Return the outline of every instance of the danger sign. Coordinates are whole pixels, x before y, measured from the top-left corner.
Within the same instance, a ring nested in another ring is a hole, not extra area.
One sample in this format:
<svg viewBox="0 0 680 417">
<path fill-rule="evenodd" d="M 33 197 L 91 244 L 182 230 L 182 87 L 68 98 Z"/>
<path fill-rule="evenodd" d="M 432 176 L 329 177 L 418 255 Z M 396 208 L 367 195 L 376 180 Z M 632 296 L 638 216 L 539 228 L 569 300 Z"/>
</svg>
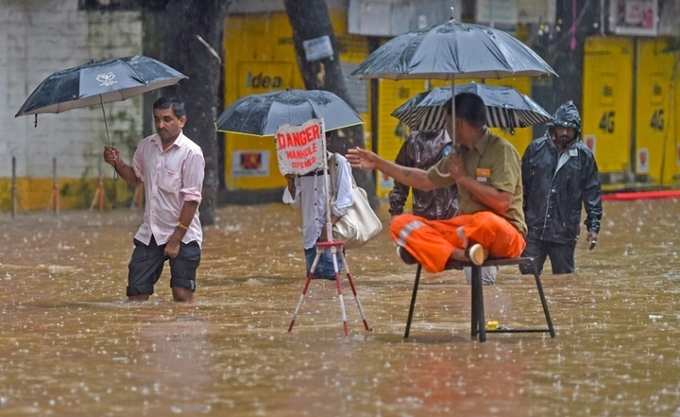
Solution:
<svg viewBox="0 0 680 417">
<path fill-rule="evenodd" d="M 323 146 L 322 139 L 324 136 L 324 131 L 322 121 L 317 119 L 313 119 L 300 126 L 296 126 L 284 125 L 279 128 L 276 134 L 276 140 L 279 168 L 282 175 L 291 174 L 302 175 L 314 170 L 320 168 L 323 162 Z"/>
</svg>

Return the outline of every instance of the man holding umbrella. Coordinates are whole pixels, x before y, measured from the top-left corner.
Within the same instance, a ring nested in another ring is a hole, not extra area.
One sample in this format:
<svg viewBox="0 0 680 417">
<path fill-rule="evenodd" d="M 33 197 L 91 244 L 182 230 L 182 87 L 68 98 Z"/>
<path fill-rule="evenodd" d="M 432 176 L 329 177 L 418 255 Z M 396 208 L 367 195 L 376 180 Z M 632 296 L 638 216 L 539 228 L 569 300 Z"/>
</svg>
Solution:
<svg viewBox="0 0 680 417">
<path fill-rule="evenodd" d="M 445 129 L 438 131 L 415 131 L 410 134 L 400 149 L 395 160 L 396 164 L 406 167 L 413 167 L 426 170 L 437 163 L 442 157 L 442 152 L 451 152 L 447 148 L 453 146 L 452 142 Z M 431 220 L 444 220 L 452 217 L 457 213 L 458 207 L 456 186 L 452 186 L 428 191 L 413 189 L 412 214 Z M 411 187 L 396 181 L 389 195 L 389 213 L 393 217 L 403 214 L 405 205 Z M 482 282 L 491 284 L 495 283 L 497 267 L 483 267 L 482 272 Z M 471 269 L 466 267 L 464 271 L 467 278 L 470 279 Z"/>
<path fill-rule="evenodd" d="M 127 183 L 134 186 L 143 182 L 145 191 L 145 206 L 144 219 L 134 238 L 135 247 L 129 265 L 127 296 L 132 301 L 147 300 L 161 274 L 165 261 L 169 258 L 171 271 L 171 285 L 174 301 L 192 301 L 196 285 L 196 271 L 201 257 L 202 231 L 198 213 L 201 196 L 205 162 L 200 147 L 181 133 L 187 121 L 184 103 L 176 99 L 162 97 L 153 104 L 154 124 L 157 133 L 144 139 L 135 150 L 131 167 L 121 160 L 119 150 L 108 146 L 104 152 L 104 158 Z"/>
<path fill-rule="evenodd" d="M 385 160 L 370 151 L 356 148 L 349 151 L 348 158 L 353 166 L 366 169 L 378 169 L 399 182 L 421 190 L 426 190 L 457 185 L 459 196 L 459 215 L 446 220 L 430 220 L 407 213 L 392 220 L 391 230 L 393 239 L 431 273 L 443 271 L 449 259 L 471 261 L 479 266 L 489 257 L 518 257 L 524 249 L 526 228 L 522 207 L 522 187 L 519 155 L 510 143 L 490 133 L 485 126 L 486 114 L 484 103 L 479 96 L 471 93 L 463 93 L 455 96 L 455 135 L 457 143 L 456 151 L 444 156 L 436 165 L 426 171 L 421 169 L 404 167 Z M 451 114 L 447 111 L 447 128 L 451 137 Z"/>
<path fill-rule="evenodd" d="M 546 257 L 550 257 L 553 274 L 571 273 L 575 271 L 574 255 L 581 214 L 581 204 L 585 207 L 587 216 L 585 222 L 588 231 L 587 242 L 590 249 L 594 249 L 599 231 L 602 214 L 601 193 L 597 164 L 591 151 L 580 139 L 581 118 L 576 107 L 571 101 L 560 106 L 557 110 L 546 135 L 532 142 L 525 151 L 522 161 L 522 171 L 524 194 L 524 211 L 528 227 L 527 247 L 523 255 L 535 258 L 536 267 L 542 270 Z M 530 267 L 521 265 L 520 269 L 523 274 L 534 273 Z"/>
</svg>

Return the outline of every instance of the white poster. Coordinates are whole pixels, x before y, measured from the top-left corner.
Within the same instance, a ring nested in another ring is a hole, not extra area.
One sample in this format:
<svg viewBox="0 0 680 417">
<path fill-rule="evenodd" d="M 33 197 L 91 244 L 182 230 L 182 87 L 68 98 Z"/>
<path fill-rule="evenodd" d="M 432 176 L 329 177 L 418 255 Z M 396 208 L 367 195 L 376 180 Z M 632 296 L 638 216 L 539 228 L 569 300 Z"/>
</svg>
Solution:
<svg viewBox="0 0 680 417">
<path fill-rule="evenodd" d="M 644 36 L 656 36 L 658 31 L 658 4 L 657 0 L 610 0 L 610 30 L 616 34 Z"/>
<path fill-rule="evenodd" d="M 270 157 L 270 151 L 254 150 L 240 150 L 232 152 L 232 173 L 234 177 L 243 177 L 248 176 L 265 177 L 270 175 L 269 163 Z"/>
<path fill-rule="evenodd" d="M 638 156 L 637 161 L 637 174 L 649 174 L 649 152 L 647 148 L 642 148 L 637 151 Z"/>
<path fill-rule="evenodd" d="M 323 122 L 318 119 L 312 119 L 300 126 L 283 125 L 278 130 L 276 134 L 276 143 L 279 169 L 282 175 L 291 174 L 302 175 L 322 167 L 323 161 L 323 146 L 322 139 L 324 135 Z"/>
<path fill-rule="evenodd" d="M 595 155 L 596 151 L 596 136 L 591 134 L 587 135 L 584 135 L 583 140 L 584 143 Z"/>
<path fill-rule="evenodd" d="M 492 25 L 498 24 L 503 25 L 516 25 L 519 17 L 518 12 L 518 0 L 478 0 L 476 3 L 476 22 Z"/>
</svg>

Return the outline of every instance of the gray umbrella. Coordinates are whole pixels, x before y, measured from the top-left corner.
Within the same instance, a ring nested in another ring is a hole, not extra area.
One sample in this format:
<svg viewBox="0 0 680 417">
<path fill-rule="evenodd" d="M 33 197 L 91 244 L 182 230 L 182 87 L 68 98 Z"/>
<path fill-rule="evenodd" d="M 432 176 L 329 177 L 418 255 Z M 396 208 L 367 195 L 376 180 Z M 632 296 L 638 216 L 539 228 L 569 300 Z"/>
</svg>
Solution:
<svg viewBox="0 0 680 417">
<path fill-rule="evenodd" d="M 313 118 L 323 118 L 326 132 L 363 123 L 358 114 L 343 100 L 331 92 L 319 90 L 287 90 L 276 92 L 247 96 L 238 100 L 221 114 L 217 121 L 217 131 L 230 132 L 260 136 L 273 136 L 279 127 L 285 124 L 300 125 Z"/>
<path fill-rule="evenodd" d="M 557 75 L 553 69 L 539 56 L 524 44 L 506 32 L 480 25 L 461 23 L 452 20 L 422 32 L 412 32 L 397 36 L 374 51 L 352 74 L 363 78 L 412 79 L 450 79 L 463 76 L 486 78 L 497 78 L 519 76 Z"/>
<path fill-rule="evenodd" d="M 27 99 L 15 116 L 29 115 L 43 113 L 60 113 L 68 110 L 96 105 L 100 105 L 104 112 L 104 103 L 120 101 L 154 90 L 176 84 L 181 80 L 188 77 L 169 66 L 149 57 L 141 56 L 130 57 L 93 62 L 54 73 L 41 82 Z M 110 143 L 108 125 L 106 130 L 108 143 Z M 106 117 L 104 113 L 104 120 L 106 125 Z"/>
<path fill-rule="evenodd" d="M 175 84 L 186 76 L 172 68 L 154 59 L 143 56 L 133 56 L 124 58 L 95 62 L 64 70 L 53 74 L 46 78 L 33 92 L 18 111 L 16 116 L 44 113 L 59 113 L 68 110 L 124 100 L 154 90 Z"/>
<path fill-rule="evenodd" d="M 529 97 L 510 87 L 489 86 L 484 84 L 471 83 L 455 86 L 455 94 L 467 92 L 476 94 L 481 97 L 486 106 L 487 126 L 511 129 L 539 125 L 552 120 L 550 114 Z M 451 88 L 438 88 L 421 93 L 410 99 L 393 111 L 392 115 L 413 130 L 424 131 L 439 131 L 445 127 L 446 106 L 451 98 Z"/>
</svg>

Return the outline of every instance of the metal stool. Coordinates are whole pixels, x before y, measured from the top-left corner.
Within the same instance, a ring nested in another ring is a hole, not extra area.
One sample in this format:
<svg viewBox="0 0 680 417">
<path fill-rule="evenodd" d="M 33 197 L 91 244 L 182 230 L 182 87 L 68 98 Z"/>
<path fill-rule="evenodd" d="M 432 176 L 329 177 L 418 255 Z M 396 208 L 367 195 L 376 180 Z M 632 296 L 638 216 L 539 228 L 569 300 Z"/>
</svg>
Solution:
<svg viewBox="0 0 680 417">
<path fill-rule="evenodd" d="M 555 332 L 544 293 L 540 277 L 533 259 L 529 257 L 519 257 L 517 258 L 505 258 L 489 259 L 480 266 L 475 265 L 470 262 L 456 261 L 450 261 L 446 266 L 445 270 L 456 269 L 462 269 L 465 267 L 471 267 L 472 271 L 471 284 L 471 336 L 473 339 L 477 336 L 480 342 L 486 342 L 486 333 L 532 333 L 536 332 L 545 333 L 549 333 L 551 337 L 555 337 Z M 534 276 L 537 289 L 545 316 L 547 327 L 543 328 L 499 329 L 491 330 L 487 330 L 485 326 L 483 295 L 483 286 L 481 280 L 481 268 L 488 266 L 497 266 L 526 264 L 531 263 L 534 267 Z M 416 274 L 412 294 L 408 317 L 404 334 L 404 338 L 408 338 L 410 330 L 422 268 L 422 264 L 417 264 Z"/>
</svg>

